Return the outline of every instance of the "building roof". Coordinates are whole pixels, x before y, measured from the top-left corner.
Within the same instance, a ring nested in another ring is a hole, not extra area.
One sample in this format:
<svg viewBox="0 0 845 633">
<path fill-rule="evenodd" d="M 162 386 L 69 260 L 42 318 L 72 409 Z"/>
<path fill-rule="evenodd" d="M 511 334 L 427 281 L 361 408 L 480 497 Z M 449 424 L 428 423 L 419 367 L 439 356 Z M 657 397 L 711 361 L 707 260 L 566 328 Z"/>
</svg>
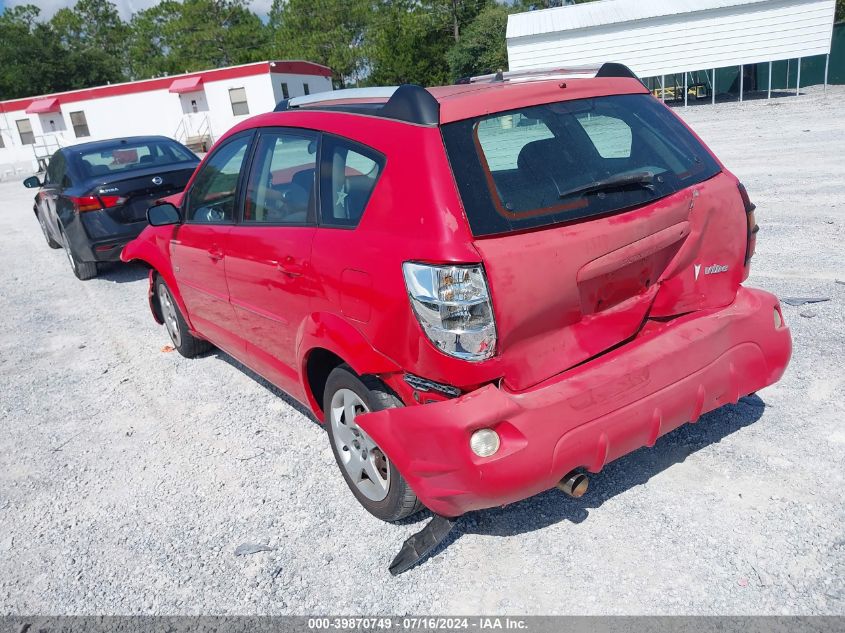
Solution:
<svg viewBox="0 0 845 633">
<path fill-rule="evenodd" d="M 832 0 L 604 0 L 588 3 L 510 15 L 507 32 L 508 63 L 511 71 L 614 62 L 626 65 L 640 77 L 650 77 L 701 70 L 708 70 L 826 54 L 830 52 L 832 30 L 836 1 Z"/>
<path fill-rule="evenodd" d="M 771 0 L 636 0 L 602 0 L 597 1 L 509 15 L 506 37 L 512 38 L 588 28 L 622 22 L 628 22 L 652 18 L 767 2 Z"/>
<path fill-rule="evenodd" d="M 331 68 L 311 62 L 296 60 L 284 60 L 280 61 L 264 61 L 247 64 L 169 76 L 108 85 L 4 101 L 0 101 L 0 111 L 6 112 L 29 109 L 33 104 L 46 99 L 57 100 L 56 109 L 51 111 L 57 111 L 60 104 L 83 101 L 100 98 L 125 95 L 163 89 L 168 90 L 179 81 L 189 82 L 198 78 L 202 82 L 207 83 L 270 73 L 320 76 L 331 77 L 332 73 Z"/>
</svg>

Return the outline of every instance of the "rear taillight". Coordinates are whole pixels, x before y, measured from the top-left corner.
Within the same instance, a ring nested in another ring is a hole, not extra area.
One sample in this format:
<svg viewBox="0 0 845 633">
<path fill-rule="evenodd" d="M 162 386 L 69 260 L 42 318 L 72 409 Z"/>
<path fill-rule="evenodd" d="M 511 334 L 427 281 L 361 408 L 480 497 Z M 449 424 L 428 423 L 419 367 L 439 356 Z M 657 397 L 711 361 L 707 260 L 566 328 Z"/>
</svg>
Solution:
<svg viewBox="0 0 845 633">
<path fill-rule="evenodd" d="M 403 264 L 403 274 L 413 309 L 426 335 L 437 348 L 449 355 L 466 360 L 479 361 L 493 357 L 496 345 L 496 328 L 485 274 L 482 265 L 435 265 L 407 262 Z"/>
<path fill-rule="evenodd" d="M 118 196 L 99 196 L 100 199 L 104 208 L 111 208 L 116 207 L 121 205 L 125 202 L 125 198 Z"/>
<path fill-rule="evenodd" d="M 759 230 L 759 227 L 756 222 L 755 212 L 756 206 L 751 202 L 747 191 L 743 184 L 739 183 L 738 188 L 745 208 L 747 223 L 747 238 L 745 262 L 747 266 L 755 252 L 756 246 L 756 235 Z"/>
<path fill-rule="evenodd" d="M 125 198 L 118 196 L 83 196 L 81 197 L 69 197 L 77 212 L 84 212 L 100 210 L 106 208 L 111 208 L 119 206 L 125 202 Z"/>
</svg>

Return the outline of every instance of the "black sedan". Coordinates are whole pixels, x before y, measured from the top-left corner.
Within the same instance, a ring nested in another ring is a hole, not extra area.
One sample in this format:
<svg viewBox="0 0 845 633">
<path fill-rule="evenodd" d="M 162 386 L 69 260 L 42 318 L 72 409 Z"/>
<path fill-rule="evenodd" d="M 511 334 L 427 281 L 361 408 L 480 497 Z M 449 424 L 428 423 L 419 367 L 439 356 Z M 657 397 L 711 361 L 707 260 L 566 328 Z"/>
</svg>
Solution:
<svg viewBox="0 0 845 633">
<path fill-rule="evenodd" d="M 90 279 L 96 276 L 98 262 L 118 261 L 123 246 L 138 235 L 147 224 L 146 210 L 156 199 L 182 191 L 199 162 L 198 157 L 182 145 L 167 137 L 151 136 L 96 141 L 62 148 L 52 155 L 42 182 L 37 175 L 23 181 L 27 188 L 40 188 L 35 199 L 34 211 L 50 248 L 64 247 L 74 273 L 80 279 Z"/>
</svg>

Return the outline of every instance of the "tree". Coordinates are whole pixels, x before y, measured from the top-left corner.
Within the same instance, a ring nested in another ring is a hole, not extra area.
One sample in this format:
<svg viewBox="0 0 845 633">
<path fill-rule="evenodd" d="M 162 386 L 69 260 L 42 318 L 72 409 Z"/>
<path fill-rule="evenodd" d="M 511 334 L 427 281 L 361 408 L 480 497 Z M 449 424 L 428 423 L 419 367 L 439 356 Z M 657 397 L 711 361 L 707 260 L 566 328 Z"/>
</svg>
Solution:
<svg viewBox="0 0 845 633">
<path fill-rule="evenodd" d="M 415 83 L 423 85 L 438 85 L 448 80 L 449 71 L 445 53 L 452 40 L 450 34 L 443 29 L 443 22 L 439 16 L 415 0 L 383 0 L 376 4 L 366 34 L 366 54 L 370 72 L 365 82 L 372 85 L 390 85 L 406 83 Z"/>
<path fill-rule="evenodd" d="M 41 10 L 32 5 L 21 5 L 6 8 L 0 15 L 0 40 L 3 44 L 0 48 L 0 99 L 8 99 L 67 89 L 73 87 L 62 63 L 64 52 L 54 39 L 48 25 L 37 20 Z"/>
<path fill-rule="evenodd" d="M 165 0 L 159 4 L 134 15 L 131 22 L 131 33 L 129 38 L 130 72 L 133 78 L 139 78 L 241 64 L 266 59 L 269 40 L 269 30 L 254 13 L 250 11 L 245 0 Z"/>
<path fill-rule="evenodd" d="M 421 3 L 430 11 L 444 20 L 446 26 L 455 42 L 459 41 L 463 29 L 473 22 L 480 12 L 491 5 L 495 4 L 494 0 L 432 0 L 427 3 Z"/>
<path fill-rule="evenodd" d="M 370 3 L 366 0 L 273 0 L 269 18 L 269 26 L 271 34 L 270 54 L 276 58 L 304 59 L 325 65 L 333 69 L 335 85 L 342 87 L 357 80 L 367 69 L 363 48 L 363 35 L 370 16 Z"/>
<path fill-rule="evenodd" d="M 64 50 L 63 62 L 74 88 L 126 80 L 127 62 L 124 43 L 128 35 L 128 27 L 121 19 L 114 4 L 106 0 L 80 0 L 71 8 L 63 8 L 56 12 L 49 24 L 55 39 Z"/>
<path fill-rule="evenodd" d="M 506 33 L 508 10 L 505 6 L 496 4 L 486 7 L 465 30 L 459 41 L 454 44 L 448 52 L 447 57 L 452 79 L 455 80 L 462 77 L 489 73 L 507 69 Z"/>
<path fill-rule="evenodd" d="M 175 59 L 172 48 L 178 46 L 179 28 L 182 6 L 175 0 L 164 0 L 158 4 L 134 14 L 130 23 L 130 35 L 128 43 L 129 65 L 129 74 L 134 79 L 183 72 L 184 61 Z"/>
</svg>

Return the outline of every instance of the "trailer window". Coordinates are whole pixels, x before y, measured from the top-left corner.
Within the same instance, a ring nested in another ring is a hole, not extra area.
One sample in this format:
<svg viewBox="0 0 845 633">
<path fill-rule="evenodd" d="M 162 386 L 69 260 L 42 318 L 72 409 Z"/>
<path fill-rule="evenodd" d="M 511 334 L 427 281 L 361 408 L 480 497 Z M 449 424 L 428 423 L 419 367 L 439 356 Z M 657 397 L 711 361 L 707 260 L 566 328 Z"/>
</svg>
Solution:
<svg viewBox="0 0 845 633">
<path fill-rule="evenodd" d="M 31 123 L 27 118 L 22 120 L 17 120 L 16 123 L 22 145 L 32 145 L 35 143 L 35 139 L 31 124 Z"/>
<path fill-rule="evenodd" d="M 70 117 L 76 138 L 91 136 L 89 130 L 86 117 L 84 111 L 78 111 L 76 112 L 71 112 Z"/>
<path fill-rule="evenodd" d="M 231 102 L 233 115 L 238 116 L 250 114 L 246 95 L 244 88 L 229 89 L 230 102 Z"/>
</svg>

